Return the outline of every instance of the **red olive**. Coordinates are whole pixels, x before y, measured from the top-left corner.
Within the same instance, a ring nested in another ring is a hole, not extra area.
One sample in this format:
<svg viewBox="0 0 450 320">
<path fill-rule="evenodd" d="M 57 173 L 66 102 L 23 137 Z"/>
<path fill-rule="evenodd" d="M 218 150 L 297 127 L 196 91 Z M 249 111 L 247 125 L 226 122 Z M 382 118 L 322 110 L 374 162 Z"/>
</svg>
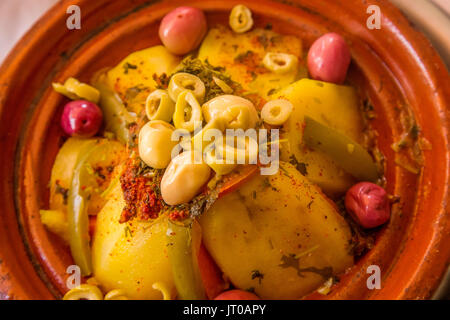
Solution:
<svg viewBox="0 0 450 320">
<path fill-rule="evenodd" d="M 81 137 L 90 137 L 95 135 L 99 130 L 101 126 L 103 117 L 101 109 L 95 104 L 91 102 L 83 100 L 71 101 L 65 105 L 61 119 L 61 126 L 65 133 L 70 136 Z"/>
<path fill-rule="evenodd" d="M 386 191 L 378 185 L 368 182 L 362 182 L 353 186 L 347 191 L 345 199 L 345 205 L 348 212 L 358 224 L 365 228 L 375 228 L 387 222 L 390 217 L 390 207 Z"/>
<path fill-rule="evenodd" d="M 254 294 L 247 291 L 239 290 L 230 290 L 224 292 L 217 296 L 214 300 L 260 300 L 260 298 Z"/>
<path fill-rule="evenodd" d="M 308 54 L 308 67 L 310 75 L 314 79 L 339 84 L 344 83 L 351 60 L 350 50 L 343 37 L 336 33 L 328 33 L 316 40 L 311 47 Z"/>
<path fill-rule="evenodd" d="M 178 55 L 183 55 L 195 49 L 199 46 L 207 31 L 207 24 L 205 15 L 200 9 L 183 6 L 175 9 L 166 15 L 163 19 L 160 25 L 159 32 L 160 39 L 169 51 Z"/>
</svg>

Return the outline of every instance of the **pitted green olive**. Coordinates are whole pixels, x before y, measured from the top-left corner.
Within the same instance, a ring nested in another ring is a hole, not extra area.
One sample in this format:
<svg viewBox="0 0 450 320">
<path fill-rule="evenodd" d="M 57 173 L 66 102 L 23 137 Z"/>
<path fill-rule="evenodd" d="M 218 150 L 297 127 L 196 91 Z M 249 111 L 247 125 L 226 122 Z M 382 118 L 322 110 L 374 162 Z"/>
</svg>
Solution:
<svg viewBox="0 0 450 320">
<path fill-rule="evenodd" d="M 193 132 L 197 126 L 201 124 L 203 118 L 201 108 L 197 100 L 192 92 L 188 90 L 186 90 L 178 95 L 177 103 L 176 101 L 175 111 L 173 115 L 173 123 L 177 129 L 184 129 Z"/>
<path fill-rule="evenodd" d="M 244 98 L 233 95 L 223 95 L 214 98 L 205 103 L 202 107 L 203 114 L 206 121 L 209 122 L 212 120 L 226 115 L 227 117 L 231 116 L 229 126 L 226 128 L 235 129 L 246 129 L 255 127 L 259 119 L 258 114 L 252 102 Z M 247 117 L 249 121 L 246 121 Z"/>
<path fill-rule="evenodd" d="M 117 289 L 109 291 L 106 295 L 105 294 L 104 300 L 129 300 L 129 299 L 121 289 Z"/>
<path fill-rule="evenodd" d="M 154 91 L 147 97 L 146 104 L 146 114 L 149 120 L 162 120 L 168 122 L 170 122 L 173 116 L 175 109 L 175 103 L 171 99 L 167 91 L 158 89 Z"/>
<path fill-rule="evenodd" d="M 63 300 L 103 300 L 103 295 L 99 288 L 97 286 L 86 284 L 81 284 L 81 285 L 77 287 L 72 289 L 65 294 L 63 298 Z"/>
<path fill-rule="evenodd" d="M 172 159 L 163 176 L 161 183 L 161 194 L 164 201 L 170 205 L 176 205 L 189 202 L 191 200 L 200 192 L 202 186 L 206 184 L 210 177 L 211 170 L 207 164 L 203 162 L 202 153 L 195 151 L 185 151 Z"/>
<path fill-rule="evenodd" d="M 296 56 L 290 54 L 282 53 L 278 53 L 268 52 L 263 59 L 263 63 L 266 68 L 276 73 L 281 74 L 297 70 L 298 60 Z"/>
<path fill-rule="evenodd" d="M 222 155 L 218 153 L 215 147 L 215 144 L 209 144 L 205 149 L 204 153 L 205 161 L 214 171 L 218 175 L 225 175 L 229 173 L 236 168 L 237 164 L 233 163 L 229 164 L 225 163 L 225 157 L 222 157 Z"/>
<path fill-rule="evenodd" d="M 276 99 L 278 100 L 273 100 L 266 103 L 263 107 L 261 113 L 261 117 L 263 121 L 271 125 L 282 125 L 287 121 L 293 110 L 293 105 L 290 101 L 282 99 Z"/>
<path fill-rule="evenodd" d="M 153 168 L 160 169 L 166 168 L 171 160 L 171 153 L 174 147 L 177 145 L 177 141 L 172 141 L 171 137 L 175 129 L 173 126 L 164 121 L 158 120 L 153 120 L 144 125 L 140 131 L 139 136 L 139 154 L 142 160 L 148 165 Z"/>
<path fill-rule="evenodd" d="M 251 29 L 253 25 L 253 20 L 251 11 L 246 6 L 239 4 L 241 5 L 237 5 L 233 8 L 229 17 L 229 24 L 233 31 L 237 33 L 243 33 Z"/>
<path fill-rule="evenodd" d="M 173 101 L 178 102 L 178 97 L 183 91 L 187 90 L 191 91 L 199 102 L 202 103 L 205 95 L 205 86 L 201 79 L 194 75 L 187 73 L 177 73 L 172 76 L 168 87 L 168 91 L 169 95 Z"/>
<path fill-rule="evenodd" d="M 225 159 L 225 164 L 256 164 L 258 159 L 258 152 L 259 148 L 257 140 L 251 137 L 247 136 L 225 136 L 221 139 L 218 139 L 215 143 L 215 147 L 216 157 L 219 157 L 219 159 Z"/>
</svg>

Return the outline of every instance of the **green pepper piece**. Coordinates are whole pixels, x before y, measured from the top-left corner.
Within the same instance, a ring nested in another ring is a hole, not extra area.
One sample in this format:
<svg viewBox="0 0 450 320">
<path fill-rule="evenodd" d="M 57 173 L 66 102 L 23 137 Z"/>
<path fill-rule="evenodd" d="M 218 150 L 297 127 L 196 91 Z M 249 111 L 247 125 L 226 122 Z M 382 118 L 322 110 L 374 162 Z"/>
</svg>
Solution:
<svg viewBox="0 0 450 320">
<path fill-rule="evenodd" d="M 104 121 L 106 125 L 105 130 L 112 132 L 115 134 L 119 141 L 125 144 L 129 141 L 129 132 L 128 128 L 131 123 L 136 122 L 137 118 L 129 113 L 118 94 L 111 89 L 105 84 L 100 81 L 96 81 L 93 86 L 100 91 L 100 100 L 99 104 L 103 112 Z"/>
<path fill-rule="evenodd" d="M 337 131 L 318 122 L 305 115 L 305 126 L 303 136 L 304 141 L 306 145 L 313 149 L 320 150 L 328 155 L 347 172 L 360 181 L 370 181 L 375 182 L 379 177 L 379 173 L 376 165 L 369 153 L 363 147 L 353 140 Z"/>
<path fill-rule="evenodd" d="M 180 225 L 169 221 L 167 236 L 167 242 L 168 253 L 172 269 L 175 284 L 178 294 L 178 298 L 182 300 L 204 300 L 206 297 L 198 265 L 198 250 L 196 250 L 200 244 L 201 234 L 200 227 L 193 222 L 189 224 Z"/>
<path fill-rule="evenodd" d="M 80 150 L 72 177 L 72 181 L 68 194 L 68 200 L 67 217 L 69 242 L 71 253 L 76 265 L 80 267 L 82 275 L 86 276 L 91 274 L 92 270 L 91 261 L 91 253 L 89 241 L 89 220 L 88 211 L 89 191 L 93 190 L 87 186 L 91 180 L 94 173 L 90 163 L 94 155 L 105 154 L 111 151 L 111 146 L 107 139 L 99 140 L 92 139 Z"/>
</svg>

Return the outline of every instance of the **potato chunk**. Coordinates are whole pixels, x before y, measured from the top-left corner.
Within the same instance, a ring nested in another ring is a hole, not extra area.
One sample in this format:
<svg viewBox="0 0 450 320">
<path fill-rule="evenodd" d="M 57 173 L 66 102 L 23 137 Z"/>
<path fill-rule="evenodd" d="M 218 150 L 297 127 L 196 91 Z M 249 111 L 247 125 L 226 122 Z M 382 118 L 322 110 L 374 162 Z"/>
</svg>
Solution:
<svg viewBox="0 0 450 320">
<path fill-rule="evenodd" d="M 322 152 L 306 148 L 302 143 L 303 117 L 305 115 L 348 136 L 357 142 L 361 143 L 363 139 L 363 126 L 359 108 L 359 100 L 354 88 L 308 79 L 302 79 L 285 88 L 274 96 L 287 99 L 293 104 L 294 109 L 288 121 L 284 124 L 281 137 L 289 140 L 282 144 L 280 159 L 286 161 L 297 162 L 303 166 L 303 172 L 310 181 L 318 185 L 328 196 L 337 196 L 345 192 L 356 181 L 328 156 Z"/>
<path fill-rule="evenodd" d="M 101 286 L 107 291 L 115 289 L 122 289 L 127 297 L 131 299 L 163 299 L 162 293 L 152 287 L 154 283 L 159 282 L 170 292 L 174 293 L 175 288 L 166 247 L 167 217 L 163 215 L 153 221 L 136 221 L 120 224 L 119 219 L 125 203 L 119 183 L 117 186 L 113 191 L 110 199 L 98 216 L 97 225 L 92 247 L 92 259 L 95 279 L 100 282 Z"/>
<path fill-rule="evenodd" d="M 255 177 L 238 190 L 220 199 L 200 219 L 205 245 L 221 269 L 234 285 L 241 289 L 254 289 L 256 294 L 265 299 L 298 299 L 314 290 L 330 277 L 344 271 L 353 264 L 353 257 L 350 253 L 349 241 L 352 236 L 348 225 L 328 199 L 290 164 L 281 163 L 281 168 L 277 175 Z"/>
<path fill-rule="evenodd" d="M 150 48 L 138 51 L 133 53 L 128 56 L 115 67 L 110 70 L 106 73 L 108 86 L 116 91 L 127 105 L 130 111 L 138 113 L 144 108 L 146 99 L 149 93 L 156 89 L 159 85 L 155 79 L 169 77 L 173 70 L 180 62 L 181 58 L 172 54 L 163 46 L 155 46 Z"/>
</svg>

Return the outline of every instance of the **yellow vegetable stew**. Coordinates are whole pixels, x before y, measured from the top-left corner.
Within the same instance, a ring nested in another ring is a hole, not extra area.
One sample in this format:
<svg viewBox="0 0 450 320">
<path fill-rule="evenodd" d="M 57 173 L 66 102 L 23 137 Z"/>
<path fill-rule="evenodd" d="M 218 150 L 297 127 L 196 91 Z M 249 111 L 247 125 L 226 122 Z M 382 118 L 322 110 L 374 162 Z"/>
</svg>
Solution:
<svg viewBox="0 0 450 320">
<path fill-rule="evenodd" d="M 343 197 L 348 189 L 358 181 L 377 181 L 381 170 L 372 158 L 358 95 L 353 87 L 309 79 L 301 39 L 275 33 L 268 28 L 236 33 L 227 26 L 218 25 L 210 29 L 198 49 L 183 57 L 175 55 L 162 45 L 132 53 L 116 66 L 95 75 L 90 84 L 82 84 L 71 78 L 70 87 L 55 83 L 55 90 L 73 99 L 91 100 L 102 109 L 104 124 L 100 132 L 92 138 L 70 137 L 59 151 L 51 175 L 49 208 L 41 211 L 42 223 L 69 245 L 75 262 L 84 277 L 81 285 L 68 291 L 65 299 L 213 299 L 224 291 L 235 289 L 248 292 L 261 299 L 299 299 L 316 290 L 326 295 L 338 279 L 370 246 L 372 237 L 349 218 L 343 207 Z M 229 129 L 255 130 L 258 136 L 241 138 L 240 148 L 251 153 L 240 163 L 219 163 L 217 155 L 238 152 L 239 147 L 216 140 L 208 146 L 197 147 L 195 140 L 204 141 L 205 128 L 223 132 Z M 272 164 L 266 163 L 248 150 L 252 144 L 270 154 L 279 154 L 275 171 L 263 174 Z M 259 133 L 277 129 L 280 135 L 262 141 Z M 181 152 L 174 157 L 172 153 L 178 146 Z"/>
</svg>

